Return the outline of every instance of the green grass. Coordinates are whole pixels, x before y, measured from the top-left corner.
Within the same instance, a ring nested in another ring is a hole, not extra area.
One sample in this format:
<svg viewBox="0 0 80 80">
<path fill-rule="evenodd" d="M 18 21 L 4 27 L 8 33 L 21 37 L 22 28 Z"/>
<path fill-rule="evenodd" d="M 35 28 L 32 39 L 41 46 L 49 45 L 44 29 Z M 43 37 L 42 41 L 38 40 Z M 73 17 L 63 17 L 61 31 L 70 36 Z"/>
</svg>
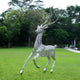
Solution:
<svg viewBox="0 0 80 80">
<path fill-rule="evenodd" d="M 50 73 L 50 71 L 53 60 L 51 58 L 51 61 L 48 67 L 46 72 L 43 72 L 43 70 L 47 62 L 48 61 L 46 57 L 40 57 L 35 61 L 39 64 L 37 65 L 40 65 L 40 67 L 38 70 L 34 65 L 32 59 L 30 60 L 25 68 L 23 75 L 21 77 L 20 73 L 19 73 L 22 67 L 25 62 L 25 61 L 29 55 L 32 51 L 32 48 L 22 47 L 24 48 L 12 48 L 6 49 L 8 48 L 2 49 L 0 49 L 0 80 L 80 80 L 80 54 L 71 52 L 66 50 L 57 48 L 56 51 L 56 62 L 53 73 Z"/>
</svg>

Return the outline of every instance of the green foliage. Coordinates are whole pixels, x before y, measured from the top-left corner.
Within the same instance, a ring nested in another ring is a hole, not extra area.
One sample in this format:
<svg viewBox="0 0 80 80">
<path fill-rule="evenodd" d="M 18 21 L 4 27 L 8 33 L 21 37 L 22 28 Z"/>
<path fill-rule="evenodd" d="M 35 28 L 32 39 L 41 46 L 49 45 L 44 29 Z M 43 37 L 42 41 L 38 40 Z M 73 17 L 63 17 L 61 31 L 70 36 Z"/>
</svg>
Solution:
<svg viewBox="0 0 80 80">
<path fill-rule="evenodd" d="M 7 25 L 7 28 L 9 32 L 8 35 L 9 35 L 8 38 L 8 43 L 10 43 L 10 45 L 12 41 L 13 43 L 16 42 L 14 43 L 18 42 L 18 37 L 20 33 L 20 24 L 19 19 L 20 15 L 19 10 L 11 10 L 10 13 L 9 12 L 6 16 L 5 14 L 4 24 Z M 18 18 L 18 16 L 19 16 L 19 17 Z"/>
<path fill-rule="evenodd" d="M 46 40 L 45 38 L 43 41 L 46 41 L 46 43 L 50 44 L 54 44 L 52 43 L 60 45 L 58 44 L 67 44 L 68 40 L 67 42 L 69 36 L 68 32 L 62 29 L 58 29 L 60 28 L 56 29 L 53 29 L 49 31 L 48 30 L 48 34 L 47 32 L 44 33 L 44 37 L 48 38 L 47 39 L 47 41 Z M 51 37 L 50 38 L 50 36 L 51 36 Z"/>
<path fill-rule="evenodd" d="M 68 39 L 67 39 L 69 35 L 65 30 L 59 29 L 55 29 L 53 30 L 54 34 L 53 34 L 55 42 L 54 40 L 54 42 L 58 44 L 65 44 L 66 43 Z"/>
<path fill-rule="evenodd" d="M 25 8 L 29 6 L 32 1 L 33 0 L 11 0 L 9 3 L 9 5 L 16 6 L 16 7 Z M 30 1 L 30 2 L 29 3 L 29 1 Z"/>
<path fill-rule="evenodd" d="M 0 27 L 4 25 L 5 26 L 7 27 L 8 33 L 8 40 L 5 39 L 7 43 L 9 43 L 13 46 L 21 46 L 19 45 L 24 46 L 29 44 L 29 43 L 33 45 L 33 44 L 35 40 L 35 30 L 37 26 L 38 25 L 39 25 L 45 22 L 45 20 L 49 21 L 46 23 L 49 23 L 55 20 L 57 19 L 55 18 L 58 18 L 57 22 L 54 24 L 50 25 L 48 29 L 44 32 L 43 41 L 46 44 L 72 44 L 70 43 L 74 41 L 75 38 L 77 42 L 78 45 L 80 42 L 80 30 L 79 32 L 80 28 L 80 6 L 68 6 L 66 10 L 55 8 L 51 7 L 51 8 L 42 9 L 40 8 L 38 9 L 34 7 L 30 8 L 29 8 L 31 3 L 33 2 L 31 1 L 33 0 L 11 0 L 10 3 L 10 4 L 15 6 L 15 5 L 19 7 L 20 8 L 13 10 L 15 9 L 9 9 L 1 14 L 0 17 L 1 17 L 0 20 Z M 38 4 L 42 1 L 39 0 Z M 30 1 L 32 2 L 28 3 L 30 4 L 26 4 Z M 4 44 L 4 40 L 3 43 L 1 44 Z M 37 6 L 38 6 L 38 5 L 34 5 Z"/>
<path fill-rule="evenodd" d="M 40 65 L 40 67 L 38 70 L 34 65 L 34 64 L 32 60 L 32 57 L 31 59 L 26 66 L 24 70 L 24 72 L 22 76 L 19 74 L 21 73 L 19 73 L 22 67 L 25 62 L 25 61 L 28 57 L 32 51 L 32 48 L 22 47 L 24 48 L 10 48 L 0 49 L 0 80 L 80 80 L 80 54 L 75 53 L 68 51 L 64 49 L 57 48 L 56 51 L 56 62 L 53 73 L 50 73 L 51 66 L 52 66 L 53 61 L 52 57 L 50 63 L 46 72 L 44 74 L 43 70 L 47 62 L 48 61 L 46 57 L 41 57 L 36 60 L 37 64 L 38 62 L 38 65 Z"/>
<path fill-rule="evenodd" d="M 6 26 L 1 26 L 0 29 L 0 46 L 5 46 L 8 40 L 8 31 Z"/>
<path fill-rule="evenodd" d="M 35 30 L 38 24 L 41 24 L 45 19 L 44 14 L 45 16 L 44 12 L 45 14 L 44 10 L 28 10 L 24 12 L 23 9 L 19 9 L 17 10 L 12 10 L 7 14 L 5 15 L 4 20 L 5 21 L 3 21 L 6 26 L 7 24 L 7 28 L 9 32 L 10 31 L 8 40 L 10 44 L 13 43 L 12 45 L 23 45 L 23 46 L 28 44 L 28 38 L 32 37 L 31 38 L 33 43 L 35 36 Z"/>
</svg>

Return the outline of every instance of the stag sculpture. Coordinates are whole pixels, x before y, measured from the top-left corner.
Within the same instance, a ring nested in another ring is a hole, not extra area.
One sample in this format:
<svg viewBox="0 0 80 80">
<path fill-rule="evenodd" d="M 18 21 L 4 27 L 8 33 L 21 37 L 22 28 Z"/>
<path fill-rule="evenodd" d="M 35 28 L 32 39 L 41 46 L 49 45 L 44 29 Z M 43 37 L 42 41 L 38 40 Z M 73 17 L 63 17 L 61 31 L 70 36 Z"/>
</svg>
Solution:
<svg viewBox="0 0 80 80">
<path fill-rule="evenodd" d="M 44 24 L 47 22 L 45 21 L 46 22 L 42 24 L 37 26 L 37 28 L 35 32 L 37 33 L 37 35 L 34 46 L 32 53 L 30 55 L 23 66 L 22 70 L 20 72 L 21 76 L 27 63 L 30 59 L 32 57 L 35 55 L 35 57 L 33 59 L 34 64 L 38 69 L 40 66 L 39 67 L 35 61 L 37 58 L 41 56 L 42 57 L 47 57 L 48 59 L 48 61 L 45 68 L 44 69 L 45 72 L 47 68 L 50 61 L 50 55 L 53 59 L 53 62 L 52 67 L 50 72 L 53 72 L 53 69 L 56 61 L 55 56 L 55 47 L 57 46 L 47 45 L 47 46 L 42 44 L 42 39 L 43 31 L 49 27 L 47 26 L 56 22 L 56 21 L 53 22 L 48 24 Z"/>
</svg>

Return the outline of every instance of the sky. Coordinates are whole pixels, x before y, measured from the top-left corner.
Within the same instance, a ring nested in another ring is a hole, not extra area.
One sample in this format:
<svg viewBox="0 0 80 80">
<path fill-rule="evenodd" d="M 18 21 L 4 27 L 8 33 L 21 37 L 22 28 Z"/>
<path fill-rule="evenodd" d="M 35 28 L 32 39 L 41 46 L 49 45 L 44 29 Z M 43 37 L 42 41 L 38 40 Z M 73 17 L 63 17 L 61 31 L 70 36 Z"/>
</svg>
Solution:
<svg viewBox="0 0 80 80">
<path fill-rule="evenodd" d="M 41 0 L 44 2 L 44 6 L 47 7 L 52 7 L 53 5 L 54 8 L 65 9 L 66 9 L 66 7 L 71 5 L 75 6 L 76 5 L 80 6 L 80 0 Z M 9 8 L 8 3 L 10 0 L 0 0 L 0 14 Z"/>
</svg>

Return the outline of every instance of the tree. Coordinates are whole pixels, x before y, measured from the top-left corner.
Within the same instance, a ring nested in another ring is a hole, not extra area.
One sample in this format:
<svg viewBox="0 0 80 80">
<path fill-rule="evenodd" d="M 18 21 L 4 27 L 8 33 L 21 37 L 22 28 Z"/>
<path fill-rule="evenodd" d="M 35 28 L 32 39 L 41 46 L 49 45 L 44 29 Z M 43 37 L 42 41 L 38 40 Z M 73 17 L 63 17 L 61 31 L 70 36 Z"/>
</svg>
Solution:
<svg viewBox="0 0 80 80">
<path fill-rule="evenodd" d="M 28 43 L 28 41 L 31 37 L 32 41 L 31 43 L 33 43 L 35 36 L 35 32 L 34 32 L 38 24 L 42 23 L 43 22 L 45 18 L 43 20 L 44 15 L 44 11 L 42 10 L 39 11 L 38 9 L 38 11 L 40 12 L 36 13 L 37 10 L 28 10 L 26 12 L 25 11 L 23 15 L 21 15 L 21 10 L 19 9 L 17 10 L 12 10 L 8 13 L 5 15 L 3 23 L 7 26 L 8 31 L 10 31 L 8 41 L 9 46 L 11 45 L 9 44 L 18 45 L 27 45 Z"/>
<path fill-rule="evenodd" d="M 80 18 L 80 6 L 76 6 L 78 5 L 74 6 L 71 6 L 67 7 L 68 17 L 67 22 L 68 20 L 68 27 L 69 27 L 71 28 L 67 28 L 70 32 L 70 38 L 73 38 L 70 40 L 74 41 L 74 38 L 77 42 L 78 45 L 79 43 L 78 42 L 80 41 L 79 38 L 79 32 L 78 28 L 79 30 Z"/>
<path fill-rule="evenodd" d="M 26 11 L 25 16 L 26 18 L 29 22 L 30 23 L 29 28 L 29 39 L 28 37 L 29 42 L 27 43 L 32 42 L 29 44 L 33 44 L 33 43 L 35 39 L 35 34 L 36 36 L 35 31 L 35 30 L 37 27 L 37 25 L 39 25 L 44 22 L 46 18 L 45 15 L 46 14 L 44 10 L 39 10 L 35 9 L 37 10 L 30 10 Z"/>
<path fill-rule="evenodd" d="M 53 33 L 54 37 L 54 42 L 58 44 L 66 44 L 68 39 L 68 35 L 69 36 L 67 32 L 61 29 L 55 29 L 53 30 L 54 34 Z"/>
<path fill-rule="evenodd" d="M 0 29 L 0 47 L 5 46 L 6 46 L 8 39 L 8 31 L 6 26 L 1 26 Z"/>
<path fill-rule="evenodd" d="M 44 36 L 46 39 L 43 40 L 43 41 L 45 40 L 48 44 L 58 44 L 58 45 L 60 44 L 63 45 L 63 44 L 67 44 L 68 43 L 68 37 L 70 36 L 69 35 L 66 31 L 60 28 L 57 28 L 57 29 L 53 29 L 45 33 L 45 35 Z M 48 39 L 48 40 L 47 39 Z M 47 41 L 46 40 L 47 40 Z"/>
<path fill-rule="evenodd" d="M 33 0 L 12 0 L 9 2 L 9 6 L 10 5 L 14 6 L 18 8 L 22 8 L 26 9 L 32 5 L 29 4 L 31 4 Z"/>
<path fill-rule="evenodd" d="M 19 18 L 18 20 L 17 15 L 19 15 L 19 14 L 18 10 L 12 10 L 7 14 L 5 15 L 4 20 L 4 24 L 6 25 L 9 32 L 8 35 L 9 35 L 8 38 L 8 46 L 9 48 L 15 39 L 16 43 L 18 42 L 18 37 L 20 33 L 20 27 Z"/>
</svg>

